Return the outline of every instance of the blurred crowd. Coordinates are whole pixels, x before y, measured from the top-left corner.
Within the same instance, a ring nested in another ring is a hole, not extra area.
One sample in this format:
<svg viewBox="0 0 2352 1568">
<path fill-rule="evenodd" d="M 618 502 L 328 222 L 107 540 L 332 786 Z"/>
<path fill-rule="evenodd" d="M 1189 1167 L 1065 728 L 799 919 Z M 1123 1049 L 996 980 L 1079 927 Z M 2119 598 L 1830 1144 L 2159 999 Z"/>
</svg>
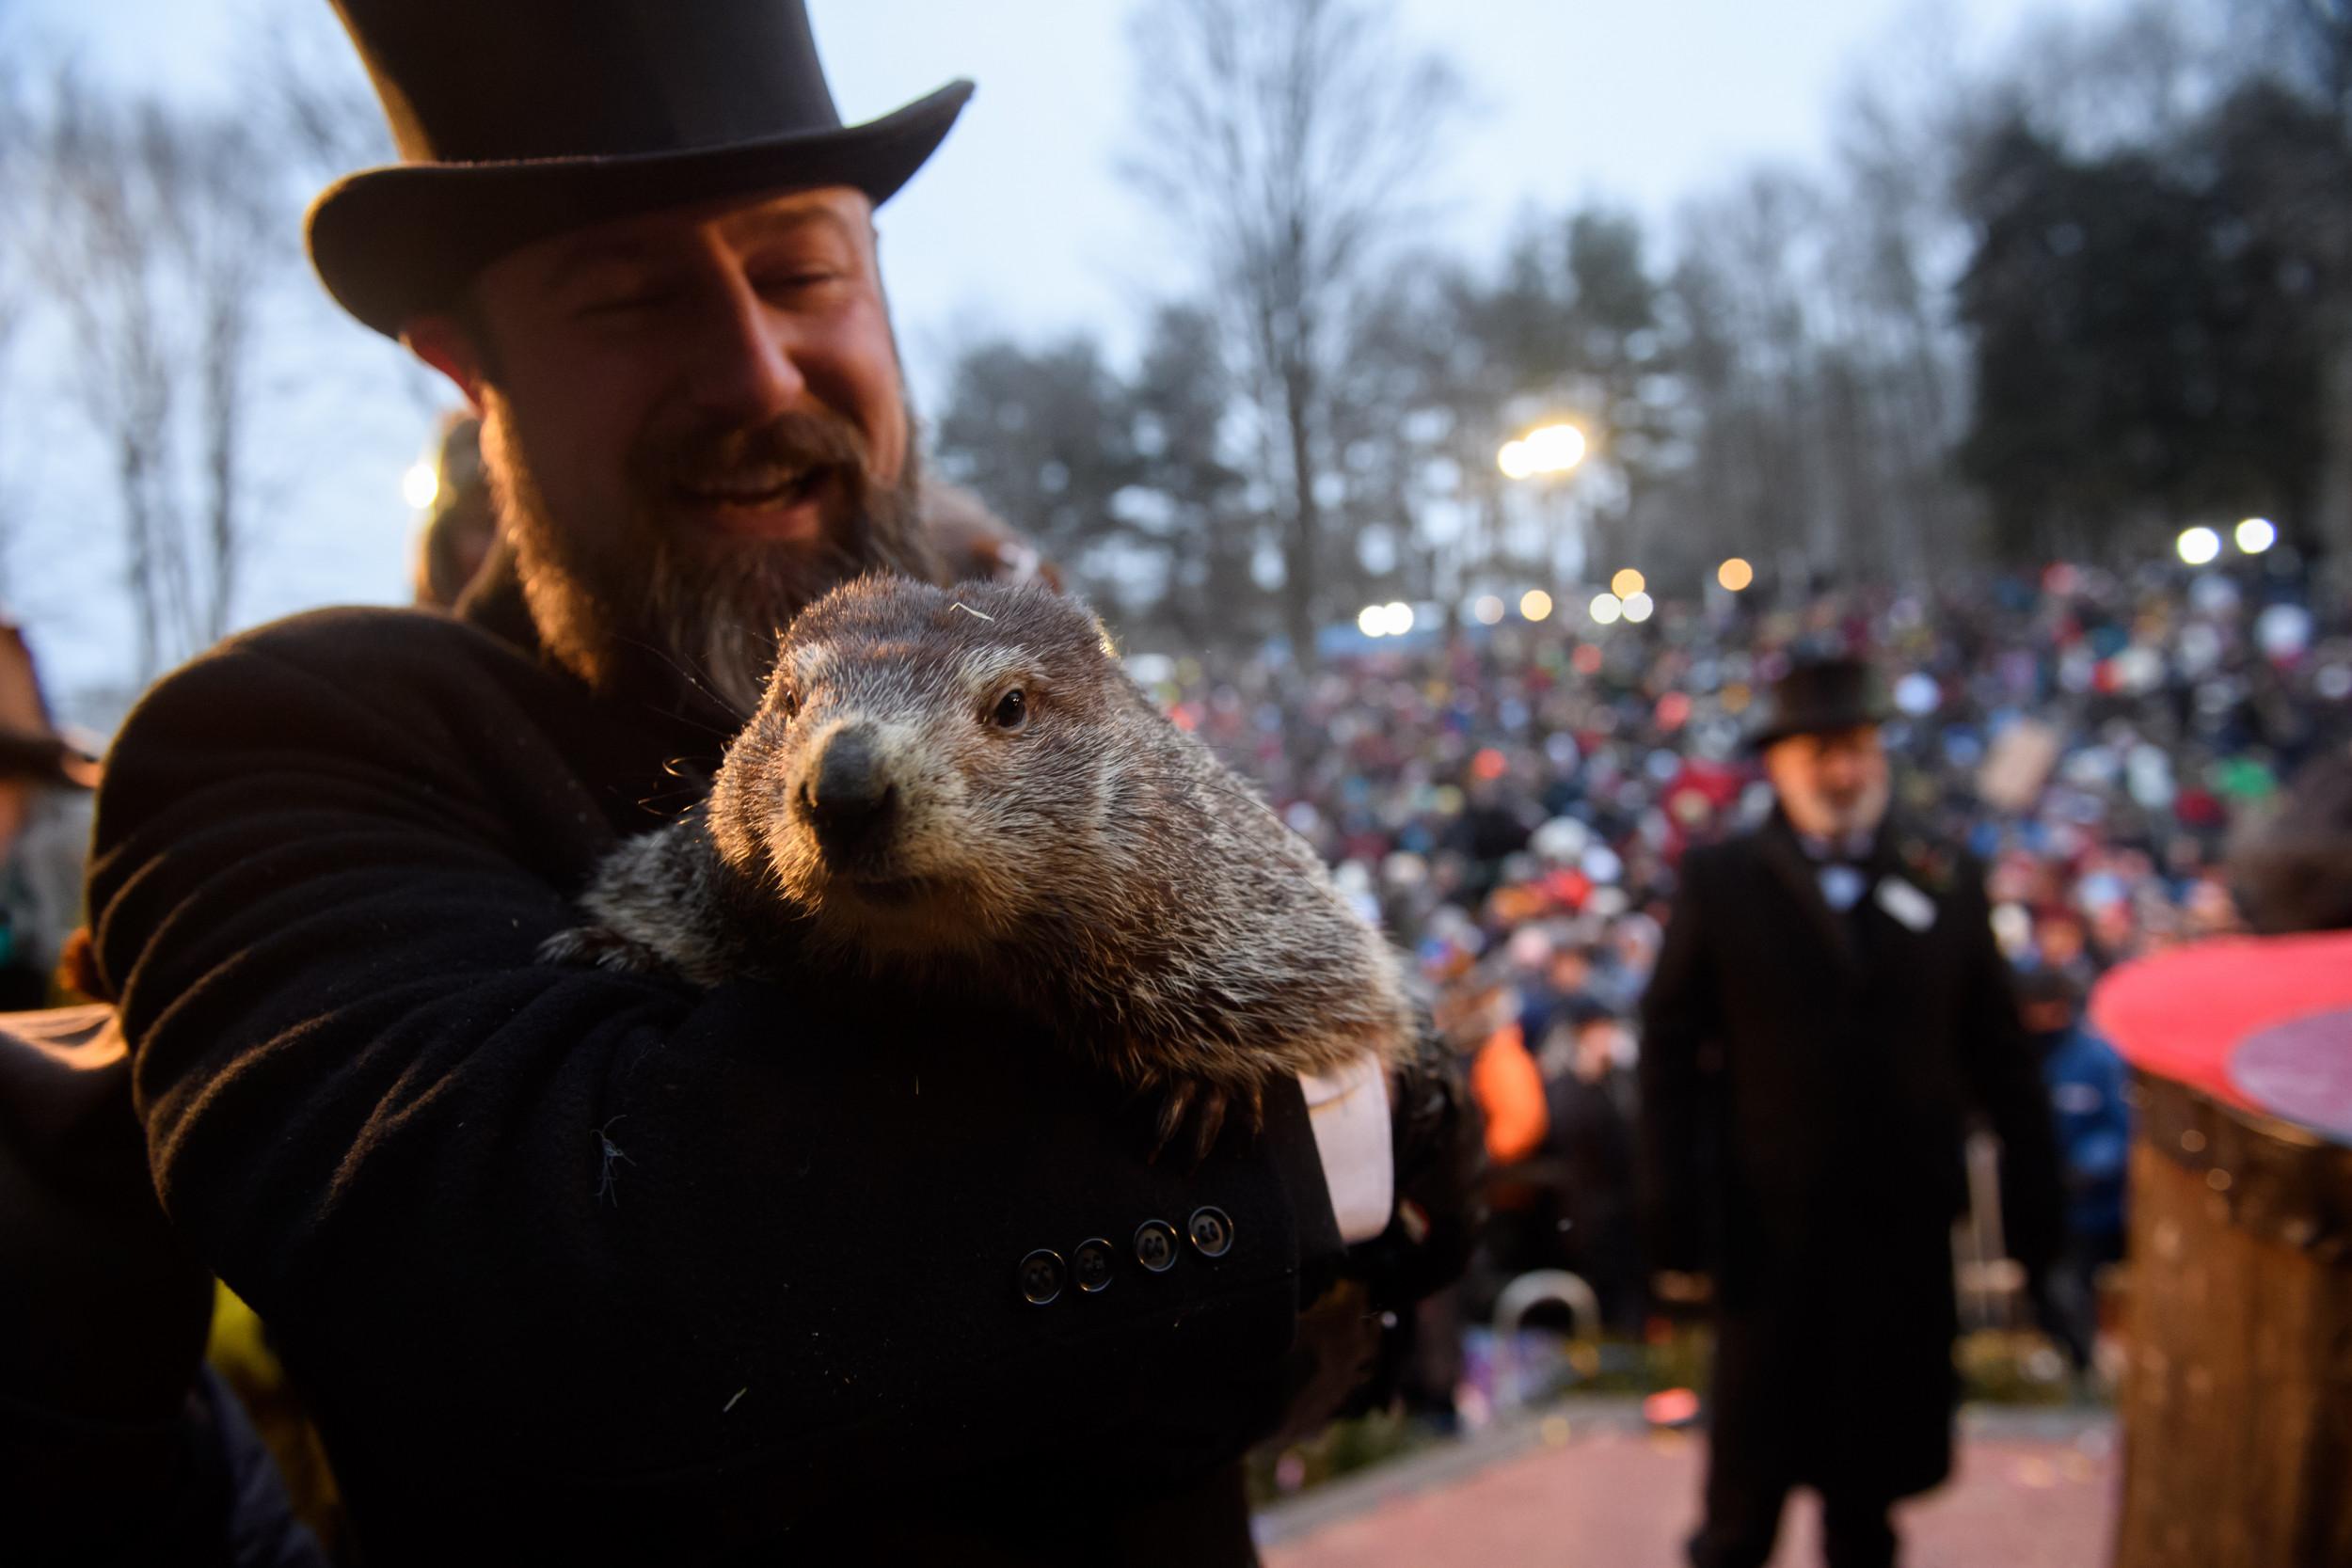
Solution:
<svg viewBox="0 0 2352 1568">
<path fill-rule="evenodd" d="M 1307 675 L 1282 660 L 1137 659 L 1137 673 L 1177 718 L 1263 786 L 1276 810 L 1325 852 L 1343 885 L 1413 954 L 1447 1035 L 1469 1058 L 1498 1175 L 1482 1313 L 1498 1280 L 1531 1266 L 1570 1267 L 1593 1284 L 1605 1323 L 1633 1333 L 1646 1307 L 1629 1192 L 1637 1008 L 1675 894 L 1675 868 L 1684 847 L 1755 823 L 1772 801 L 1744 740 L 1765 690 L 1795 659 L 1847 652 L 1868 657 L 1884 681 L 1898 814 L 1927 840 L 1984 865 L 2001 944 L 2021 976 L 2023 1016 L 2041 1042 L 2068 1172 L 2080 1275 L 2121 1250 L 2123 1152 L 2120 1063 L 2080 1025 L 2087 986 L 2116 962 L 2240 924 L 2224 863 L 2233 836 L 2265 814 L 2287 778 L 2352 734 L 2352 623 L 2280 553 L 2194 574 L 2166 565 L 2126 575 L 2074 566 L 1941 583 L 1931 595 L 1863 589 L 1769 605 L 1754 594 L 1661 606 L 1646 625 L 1579 625 L 1579 612 L 1367 640 Z M 2081 1309 L 2044 1316 L 2080 1362 L 2089 1349 Z"/>
<path fill-rule="evenodd" d="M 1942 582 L 1933 595 L 1847 588 L 1772 603 L 1756 593 L 1663 602 L 1646 624 L 1588 625 L 1572 610 L 1544 620 L 1424 622 L 1408 635 L 1360 639 L 1308 673 L 1286 658 L 1134 657 L 1131 667 L 1175 718 L 1263 787 L 1275 809 L 1327 857 L 1342 886 L 1409 952 L 1486 1115 L 1493 1218 L 1463 1310 L 1483 1321 L 1504 1280 L 1534 1268 L 1569 1268 L 1591 1285 L 1600 1327 L 1637 1338 L 1654 1306 L 1636 1235 L 1632 1184 L 1638 1007 L 1676 895 L 1676 864 L 1686 847 L 1756 823 L 1772 803 L 1746 739 L 1771 685 L 1797 660 L 1843 653 L 1867 657 L 1884 687 L 1898 811 L 1915 834 L 1985 867 L 1999 941 L 2021 976 L 2021 1013 L 2041 1043 L 2069 1182 L 2074 1246 L 2044 1318 L 2078 1367 L 2090 1360 L 2092 1272 L 2120 1256 L 2124 1223 L 2122 1065 L 2081 1023 L 2088 986 L 2116 962 L 2241 924 L 2228 851 L 2302 768 L 2352 737 L 2352 619 L 2280 552 L 2200 572 L 2158 565 L 2129 575 L 2059 564 L 2033 577 L 1977 576 Z M 66 928 L 87 780 L 56 774 L 57 758 L 84 759 L 55 737 L 23 656 L 8 723 L 40 766 L 12 768 L 8 795 L 42 807 L 0 813 L 0 974 L 21 980 L 7 1005 L 39 1006 Z M 489 529 L 469 426 L 453 425 L 437 507 L 417 558 L 420 602 L 450 604 L 477 566 Z M 38 832 L 61 814 L 79 831 Z"/>
</svg>

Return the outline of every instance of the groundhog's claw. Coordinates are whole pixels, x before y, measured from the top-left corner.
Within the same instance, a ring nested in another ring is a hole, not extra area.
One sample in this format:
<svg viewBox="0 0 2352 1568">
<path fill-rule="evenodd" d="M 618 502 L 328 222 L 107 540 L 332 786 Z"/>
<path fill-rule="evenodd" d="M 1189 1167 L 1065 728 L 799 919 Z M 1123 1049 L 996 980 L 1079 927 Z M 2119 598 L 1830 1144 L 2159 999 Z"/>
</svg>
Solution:
<svg viewBox="0 0 2352 1568">
<path fill-rule="evenodd" d="M 537 956 L 541 962 L 644 974 L 658 974 L 668 968 L 667 960 L 652 948 L 602 926 L 591 925 L 569 928 L 551 937 L 541 944 Z"/>
<path fill-rule="evenodd" d="M 1246 1090 L 1235 1090 L 1199 1080 L 1177 1080 L 1168 1087 L 1161 1110 L 1152 1157 L 1154 1161 L 1173 1144 L 1188 1145 L 1193 1165 L 1204 1160 L 1231 1120 L 1253 1137 L 1263 1127 L 1263 1090 L 1254 1085 Z"/>
</svg>

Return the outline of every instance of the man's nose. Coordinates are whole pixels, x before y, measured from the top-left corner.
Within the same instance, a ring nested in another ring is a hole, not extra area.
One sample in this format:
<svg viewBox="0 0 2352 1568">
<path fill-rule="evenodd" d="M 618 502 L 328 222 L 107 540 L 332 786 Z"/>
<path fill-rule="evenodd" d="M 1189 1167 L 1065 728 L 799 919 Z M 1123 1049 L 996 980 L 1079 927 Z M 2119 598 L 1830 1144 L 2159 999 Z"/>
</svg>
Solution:
<svg viewBox="0 0 2352 1568">
<path fill-rule="evenodd" d="M 768 418 L 799 404 L 804 399 L 806 384 L 794 356 L 795 338 L 790 321 L 770 308 L 739 269 L 721 270 L 704 295 L 691 345 L 691 386 L 697 404 L 744 422 Z"/>
<path fill-rule="evenodd" d="M 1820 786 L 1831 793 L 1849 793 L 1860 785 L 1862 771 L 1859 759 L 1847 752 L 1832 752 L 1821 758 L 1817 774 Z"/>
</svg>

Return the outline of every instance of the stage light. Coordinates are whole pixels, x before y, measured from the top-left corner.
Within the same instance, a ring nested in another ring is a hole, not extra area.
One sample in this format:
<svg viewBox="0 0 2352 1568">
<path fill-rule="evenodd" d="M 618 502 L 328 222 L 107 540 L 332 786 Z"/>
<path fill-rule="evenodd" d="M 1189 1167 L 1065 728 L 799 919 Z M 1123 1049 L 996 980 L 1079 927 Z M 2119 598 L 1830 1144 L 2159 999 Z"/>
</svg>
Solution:
<svg viewBox="0 0 2352 1568">
<path fill-rule="evenodd" d="M 1573 424 L 1558 423 L 1536 428 L 1520 438 L 1503 444 L 1498 454 L 1498 465 L 1506 477 L 1516 480 L 1535 476 L 1564 474 L 1578 466 L 1587 453 L 1587 439 L 1581 431 Z"/>
</svg>

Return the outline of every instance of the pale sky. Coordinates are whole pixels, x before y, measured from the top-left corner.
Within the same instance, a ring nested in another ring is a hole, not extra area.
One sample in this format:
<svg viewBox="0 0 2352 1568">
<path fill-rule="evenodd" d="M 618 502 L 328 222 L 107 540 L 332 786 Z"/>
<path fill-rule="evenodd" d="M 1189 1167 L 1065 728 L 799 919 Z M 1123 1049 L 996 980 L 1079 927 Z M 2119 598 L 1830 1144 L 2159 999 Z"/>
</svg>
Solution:
<svg viewBox="0 0 2352 1568">
<path fill-rule="evenodd" d="M 1398 0 L 1406 35 L 1453 57 L 1474 99 L 1439 166 L 1440 239 L 1471 257 L 1493 256 L 1517 214 L 1601 197 L 1663 221 L 1678 202 L 1762 159 L 1818 166 L 1827 160 L 1834 103 L 1858 71 L 1899 71 L 1903 60 L 1979 58 L 1998 49 L 2030 12 L 2102 12 L 2112 0 L 1813 0 L 1775 7 L 1746 0 L 1647 0 L 1610 5 L 1532 0 Z M 1187 283 L 1172 237 L 1119 179 L 1134 71 L 1121 0 L 809 0 L 838 106 L 852 122 L 884 113 L 959 75 L 975 78 L 979 91 L 940 153 L 883 212 L 884 269 L 920 406 L 935 406 L 954 345 L 989 331 L 1036 339 L 1089 326 L 1124 353 L 1148 306 Z M 318 429 L 285 433 L 301 460 L 280 474 L 265 559 L 240 610 L 247 623 L 325 603 L 403 598 L 413 518 L 398 496 L 398 477 L 429 439 L 431 410 L 393 367 L 397 352 L 359 327 L 328 325 L 295 374 L 319 376 Z M 18 548 L 14 611 L 26 622 L 55 695 L 121 678 L 129 661 L 112 616 L 78 589 L 113 561 L 83 555 L 111 540 L 110 493 L 55 418 L 32 460 L 0 443 L 0 476 L 51 515 Z M 1 45 L 37 34 L 67 42 L 92 71 L 175 94 L 219 94 L 260 0 L 0 0 Z M 60 531 L 56 511 L 99 514 Z"/>
<path fill-rule="evenodd" d="M 2103 9 L 2098 0 L 1812 0 L 1775 6 L 1746 0 L 1399 0 L 1403 34 L 1449 54 L 1469 82 L 1473 106 L 1455 125 L 1438 187 L 1450 231 L 1467 254 L 1493 253 L 1518 214 L 1601 197 L 1663 220 L 1681 198 L 1765 158 L 1814 165 L 1826 159 L 1833 102 L 1857 70 L 1888 68 L 1916 52 L 1901 40 L 1925 34 L 1938 53 L 1971 55 L 1999 46 L 2030 12 Z M 1125 29 L 1135 6 L 1102 0 L 993 0 L 983 6 L 930 0 L 811 0 L 811 13 L 842 113 L 852 119 L 882 114 L 960 74 L 979 86 L 953 136 L 885 214 L 886 270 L 920 380 L 958 333 L 1004 328 L 1028 335 L 1094 324 L 1121 342 L 1147 303 L 1184 282 L 1164 228 L 1118 177 L 1134 77 Z"/>
</svg>

